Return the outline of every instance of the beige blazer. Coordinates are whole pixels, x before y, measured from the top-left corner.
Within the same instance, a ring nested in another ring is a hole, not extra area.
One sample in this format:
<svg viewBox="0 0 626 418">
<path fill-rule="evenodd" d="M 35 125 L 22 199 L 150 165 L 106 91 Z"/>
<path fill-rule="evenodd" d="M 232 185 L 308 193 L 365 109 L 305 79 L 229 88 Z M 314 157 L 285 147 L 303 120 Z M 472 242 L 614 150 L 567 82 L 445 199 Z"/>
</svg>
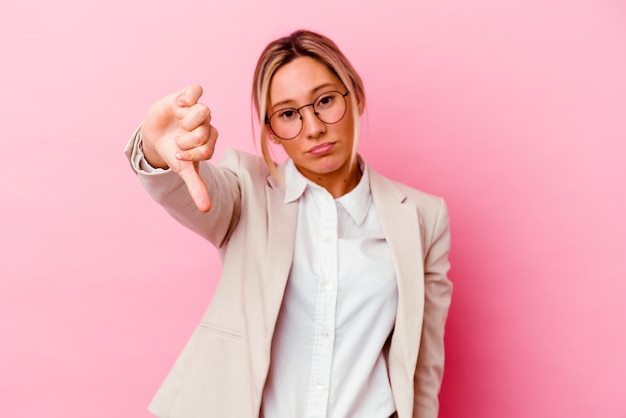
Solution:
<svg viewBox="0 0 626 418">
<path fill-rule="evenodd" d="M 264 386 L 269 368 L 272 338 L 292 261 L 298 206 L 297 202 L 284 204 L 284 184 L 270 174 L 259 157 L 230 150 L 223 155 L 220 167 L 207 163 L 201 164 L 200 173 L 209 188 L 213 208 L 206 215 L 197 211 L 180 177 L 171 171 L 154 174 L 139 173 L 139 178 L 152 197 L 180 222 L 203 236 L 217 247 L 223 263 L 221 278 L 208 309 L 151 404 L 149 410 L 161 418 L 251 418 L 259 416 Z M 399 295 L 397 315 L 388 355 L 389 376 L 399 418 L 435 418 L 438 414 L 438 395 L 442 379 L 444 360 L 444 328 L 453 287 L 447 277 L 450 240 L 449 223 L 444 200 L 389 180 L 370 169 L 370 185 L 374 203 L 393 256 Z M 127 146 L 126 153 L 137 172 L 135 157 L 140 137 L 139 133 Z"/>
</svg>

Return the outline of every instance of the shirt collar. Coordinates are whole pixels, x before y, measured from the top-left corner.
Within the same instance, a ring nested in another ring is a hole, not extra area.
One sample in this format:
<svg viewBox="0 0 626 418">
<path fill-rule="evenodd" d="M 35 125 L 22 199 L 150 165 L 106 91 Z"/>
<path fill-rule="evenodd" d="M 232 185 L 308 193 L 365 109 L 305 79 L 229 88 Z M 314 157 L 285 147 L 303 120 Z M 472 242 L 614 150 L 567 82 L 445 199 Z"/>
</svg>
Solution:
<svg viewBox="0 0 626 418">
<path fill-rule="evenodd" d="M 306 189 L 308 180 L 298 171 L 292 159 L 288 159 L 286 163 L 284 174 L 285 184 L 286 185 L 284 203 L 290 203 L 300 198 Z"/>
<path fill-rule="evenodd" d="M 358 184 L 353 190 L 337 199 L 335 201 L 343 206 L 353 219 L 358 226 L 364 221 L 372 201 L 370 189 L 369 174 L 369 170 L 367 164 L 358 156 L 358 163 L 362 172 L 362 176 Z M 297 169 L 292 159 L 288 159 L 285 168 L 285 182 L 286 186 L 284 202 L 289 203 L 299 199 L 305 192 L 307 188 L 321 188 L 321 187 L 304 177 Z"/>
</svg>

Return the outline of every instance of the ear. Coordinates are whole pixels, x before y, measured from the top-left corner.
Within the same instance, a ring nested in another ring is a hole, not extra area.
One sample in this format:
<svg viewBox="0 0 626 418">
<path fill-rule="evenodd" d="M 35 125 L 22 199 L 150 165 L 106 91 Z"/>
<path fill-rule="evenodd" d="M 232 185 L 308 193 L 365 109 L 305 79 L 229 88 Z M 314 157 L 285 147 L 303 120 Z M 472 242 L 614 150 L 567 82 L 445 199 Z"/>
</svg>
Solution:
<svg viewBox="0 0 626 418">
<path fill-rule="evenodd" d="M 272 142 L 273 143 L 278 145 L 280 142 L 278 138 L 274 135 L 268 124 L 264 124 L 263 129 L 264 129 L 265 139 Z"/>
<path fill-rule="evenodd" d="M 356 95 L 356 100 L 358 108 L 359 114 L 361 116 L 363 115 L 365 108 L 365 104 L 362 96 L 358 95 Z"/>
</svg>

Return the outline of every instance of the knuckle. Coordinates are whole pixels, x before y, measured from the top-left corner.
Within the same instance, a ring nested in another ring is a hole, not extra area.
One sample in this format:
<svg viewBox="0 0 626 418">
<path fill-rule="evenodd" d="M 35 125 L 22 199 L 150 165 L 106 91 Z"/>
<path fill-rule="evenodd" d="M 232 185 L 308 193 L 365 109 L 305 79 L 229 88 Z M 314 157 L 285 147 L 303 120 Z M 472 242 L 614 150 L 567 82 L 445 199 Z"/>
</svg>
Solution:
<svg viewBox="0 0 626 418">
<path fill-rule="evenodd" d="M 200 126 L 193 131 L 192 136 L 192 140 L 194 144 L 194 145 L 199 146 L 204 145 L 208 140 L 208 136 L 206 130 L 201 126 Z"/>
<path fill-rule="evenodd" d="M 209 121 L 211 116 L 211 114 L 210 110 L 206 105 L 202 104 L 198 104 L 198 108 L 197 110 L 199 118 L 203 121 Z"/>
<path fill-rule="evenodd" d="M 200 159 L 205 160 L 211 159 L 212 153 L 210 148 L 205 146 L 198 149 Z"/>
</svg>

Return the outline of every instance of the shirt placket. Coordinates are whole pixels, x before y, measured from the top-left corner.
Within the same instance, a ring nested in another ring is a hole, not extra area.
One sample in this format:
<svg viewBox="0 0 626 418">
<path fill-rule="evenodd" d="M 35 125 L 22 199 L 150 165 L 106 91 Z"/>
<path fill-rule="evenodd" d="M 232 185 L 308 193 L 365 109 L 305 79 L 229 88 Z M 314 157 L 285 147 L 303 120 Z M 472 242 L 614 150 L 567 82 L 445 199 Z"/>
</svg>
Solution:
<svg viewBox="0 0 626 418">
<path fill-rule="evenodd" d="M 307 413 L 307 418 L 327 418 L 331 384 L 332 360 L 335 337 L 336 309 L 338 292 L 337 215 L 336 205 L 331 195 L 323 196 L 320 206 L 321 212 L 318 233 L 315 238 L 318 246 L 320 279 L 318 286 L 318 295 L 316 307 L 315 330 L 311 368 L 311 377 Z"/>
</svg>

